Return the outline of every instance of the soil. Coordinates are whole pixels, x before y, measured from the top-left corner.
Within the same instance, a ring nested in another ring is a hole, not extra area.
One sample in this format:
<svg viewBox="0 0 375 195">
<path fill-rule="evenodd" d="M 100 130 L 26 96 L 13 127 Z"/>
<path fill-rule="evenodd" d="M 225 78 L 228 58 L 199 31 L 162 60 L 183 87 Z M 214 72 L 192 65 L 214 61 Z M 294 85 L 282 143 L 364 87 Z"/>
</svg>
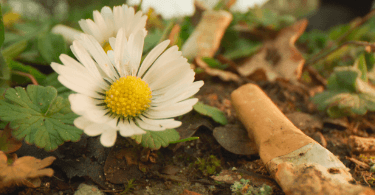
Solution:
<svg viewBox="0 0 375 195">
<path fill-rule="evenodd" d="M 73 194 L 81 183 L 96 185 L 106 194 L 151 194 L 160 195 L 164 194 L 177 195 L 190 193 L 228 195 L 232 193 L 230 189 L 231 184 L 215 180 L 210 176 L 216 176 L 222 171 L 230 171 L 243 178 L 252 178 L 254 186 L 262 184 L 255 181 L 263 181 L 272 187 L 274 195 L 284 194 L 278 185 L 269 175 L 258 155 L 240 155 L 229 152 L 218 143 L 213 135 L 214 128 L 222 126 L 207 117 L 193 111 L 179 119 L 184 123 L 178 130 L 182 137 L 196 136 L 197 140 L 174 144 L 156 151 L 141 148 L 128 139 L 119 136 L 116 145 L 112 148 L 102 148 L 97 137 L 84 137 L 77 143 L 66 143 L 54 152 L 48 153 L 34 147 L 24 144 L 17 153 L 19 156 L 26 155 L 32 155 L 41 158 L 48 156 L 57 156 L 56 160 L 51 167 L 56 171 L 52 178 L 43 177 L 41 187 L 35 189 L 22 187 L 14 188 L 12 194 L 32 195 L 30 194 Z M 364 118 L 345 118 L 334 120 L 328 119 L 324 112 L 319 112 L 309 100 L 309 92 L 306 87 L 302 87 L 282 80 L 277 80 L 275 82 L 261 81 L 256 82 L 267 94 L 290 120 L 305 133 L 316 140 L 336 155 L 349 168 L 357 183 L 372 187 L 372 173 L 361 168 L 345 157 L 350 157 L 358 159 L 359 154 L 352 153 L 348 143 L 348 138 L 351 134 L 366 137 L 374 135 L 373 129 L 363 124 L 361 120 L 374 121 L 375 113 L 368 113 Z M 225 113 L 230 125 L 236 124 L 240 125 L 230 101 L 230 93 L 241 85 L 231 82 L 224 82 L 214 77 L 205 77 L 205 84 L 196 96 L 204 103 L 218 108 Z M 215 168 L 210 169 L 209 164 Z M 220 163 L 215 166 L 215 162 Z"/>
</svg>

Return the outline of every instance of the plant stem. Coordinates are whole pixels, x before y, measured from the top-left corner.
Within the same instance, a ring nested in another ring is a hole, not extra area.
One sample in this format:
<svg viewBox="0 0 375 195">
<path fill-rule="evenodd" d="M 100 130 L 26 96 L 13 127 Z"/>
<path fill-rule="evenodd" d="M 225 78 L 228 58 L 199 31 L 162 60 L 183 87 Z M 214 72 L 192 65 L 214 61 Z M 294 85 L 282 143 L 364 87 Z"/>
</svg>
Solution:
<svg viewBox="0 0 375 195">
<path fill-rule="evenodd" d="M 26 73 L 18 71 L 12 71 L 12 73 L 22 76 L 27 77 L 31 80 L 34 85 L 39 85 L 37 81 L 34 76 L 28 73 Z"/>
<path fill-rule="evenodd" d="M 326 57 L 330 55 L 336 51 L 347 45 L 352 45 L 359 46 L 370 47 L 373 52 L 375 49 L 375 43 L 371 43 L 363 41 L 348 41 L 344 43 L 335 48 L 328 52 L 323 55 L 318 56 L 313 58 L 307 62 L 306 62 L 305 66 L 308 66 L 313 64 L 321 60 L 326 58 Z"/>
</svg>

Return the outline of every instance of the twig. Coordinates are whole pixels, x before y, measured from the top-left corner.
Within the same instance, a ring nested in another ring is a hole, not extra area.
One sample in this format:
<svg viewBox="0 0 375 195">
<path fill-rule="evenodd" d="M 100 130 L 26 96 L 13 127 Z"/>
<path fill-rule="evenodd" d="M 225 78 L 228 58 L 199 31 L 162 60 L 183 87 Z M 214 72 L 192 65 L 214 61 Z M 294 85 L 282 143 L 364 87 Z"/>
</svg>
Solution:
<svg viewBox="0 0 375 195">
<path fill-rule="evenodd" d="M 366 15 L 359 21 L 354 24 L 348 31 L 339 38 L 338 38 L 336 42 L 339 43 L 341 42 L 357 28 L 364 24 L 366 22 L 375 15 L 375 9 L 374 9 Z M 319 60 L 323 58 L 319 56 L 321 56 L 324 52 L 325 53 L 330 50 L 334 45 L 334 43 L 332 42 L 326 47 L 318 53 L 313 56 L 306 64 L 305 62 L 306 67 L 308 65 L 314 64 L 316 61 L 317 58 Z M 327 55 L 323 56 L 326 57 Z"/>
<path fill-rule="evenodd" d="M 168 24 L 168 25 L 163 32 L 163 33 L 159 41 L 159 43 L 160 43 L 168 38 L 169 35 L 176 22 L 175 18 L 174 20 L 173 18 Z"/>
<path fill-rule="evenodd" d="M 12 73 L 22 76 L 27 77 L 31 80 L 34 85 L 39 85 L 37 81 L 34 76 L 28 73 L 26 73 L 19 71 L 12 71 Z"/>
<path fill-rule="evenodd" d="M 313 64 L 321 60 L 326 58 L 328 56 L 345 46 L 348 45 L 362 46 L 367 47 L 371 47 L 371 50 L 374 50 L 375 48 L 375 43 L 371 43 L 363 41 L 347 41 L 329 52 L 325 54 L 320 56 L 314 57 L 305 64 L 305 66 L 308 66 Z"/>
<path fill-rule="evenodd" d="M 369 165 L 363 162 L 351 157 L 346 156 L 345 158 L 350 161 L 354 163 L 360 167 L 367 169 L 371 168 L 370 167 Z"/>
</svg>

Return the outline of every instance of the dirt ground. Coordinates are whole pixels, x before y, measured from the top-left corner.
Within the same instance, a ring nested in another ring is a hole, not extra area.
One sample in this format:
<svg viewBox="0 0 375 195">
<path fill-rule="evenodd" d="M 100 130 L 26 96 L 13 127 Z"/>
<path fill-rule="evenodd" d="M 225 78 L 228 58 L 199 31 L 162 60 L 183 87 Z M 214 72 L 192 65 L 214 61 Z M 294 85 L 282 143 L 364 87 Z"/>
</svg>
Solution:
<svg viewBox="0 0 375 195">
<path fill-rule="evenodd" d="M 56 171 L 52 178 L 43 177 L 41 187 L 35 189 L 22 187 L 14 188 L 13 194 L 31 195 L 38 194 L 73 194 L 81 183 L 96 185 L 103 192 L 107 194 L 163 194 L 180 195 L 185 190 L 202 194 L 231 194 L 230 183 L 215 181 L 212 176 L 218 175 L 222 171 L 229 171 L 233 174 L 238 173 L 237 177 L 250 178 L 255 186 L 265 183 L 273 188 L 273 194 L 278 195 L 284 194 L 278 185 L 269 175 L 258 155 L 237 155 L 226 150 L 218 143 L 213 135 L 213 130 L 221 125 L 208 118 L 193 111 L 180 119 L 184 124 L 177 129 L 183 137 L 200 137 L 197 140 L 170 145 L 157 151 L 151 151 L 134 144 L 132 140 L 119 137 L 114 148 L 103 148 L 100 144 L 97 137 L 91 138 L 84 136 L 78 143 L 66 143 L 56 151 L 48 153 L 35 147 L 24 144 L 17 154 L 21 156 L 26 154 L 42 158 L 55 155 L 57 159 L 51 167 Z M 304 87 L 298 86 L 282 80 L 278 80 L 274 82 L 262 81 L 256 82 L 295 125 L 335 154 L 349 168 L 357 183 L 373 187 L 372 173 L 361 168 L 346 157 L 361 158 L 358 154 L 352 153 L 348 143 L 348 136 L 353 135 L 367 137 L 372 135 L 374 130 L 364 122 L 374 120 L 375 114 L 371 112 L 363 118 L 347 120 L 349 118 L 330 119 L 322 112 L 318 112 L 315 107 L 309 100 L 308 92 Z M 216 78 L 206 77 L 204 86 L 197 95 L 200 101 L 220 109 L 227 115 L 228 125 L 236 125 L 245 131 L 238 120 L 230 102 L 230 93 L 240 86 L 232 82 L 224 82 Z"/>
</svg>

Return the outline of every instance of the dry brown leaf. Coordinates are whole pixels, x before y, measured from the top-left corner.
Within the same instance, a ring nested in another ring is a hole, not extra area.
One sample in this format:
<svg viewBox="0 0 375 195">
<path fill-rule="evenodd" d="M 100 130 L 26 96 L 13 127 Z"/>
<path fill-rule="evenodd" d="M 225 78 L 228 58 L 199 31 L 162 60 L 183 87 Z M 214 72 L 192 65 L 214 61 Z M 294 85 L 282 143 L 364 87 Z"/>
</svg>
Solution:
<svg viewBox="0 0 375 195">
<path fill-rule="evenodd" d="M 196 64 L 203 69 L 207 74 L 212 76 L 216 76 L 223 80 L 224 81 L 234 81 L 238 83 L 241 83 L 242 81 L 240 77 L 238 75 L 228 71 L 218 69 L 210 68 L 200 57 L 196 57 L 195 60 Z"/>
<path fill-rule="evenodd" d="M 41 183 L 39 177 L 46 176 L 52 177 L 54 171 L 50 168 L 44 168 L 52 164 L 52 162 L 57 158 L 53 157 L 48 157 L 41 160 L 34 157 L 28 156 L 17 158 L 15 155 L 15 159 L 12 164 L 8 165 L 8 158 L 4 152 L 0 151 L 0 192 L 6 188 L 15 185 L 25 185 L 29 187 L 39 187 Z"/>
<path fill-rule="evenodd" d="M 9 127 L 9 123 L 8 123 L 3 130 L 0 131 L 0 151 L 2 151 L 7 154 L 12 153 L 16 151 L 22 146 L 22 142 L 12 137 L 11 133 L 12 129 Z"/>
<path fill-rule="evenodd" d="M 271 40 L 265 42 L 263 48 L 256 54 L 251 58 L 247 60 L 237 69 L 241 76 L 250 77 L 259 69 L 263 71 L 267 76 L 270 81 L 274 81 L 276 78 L 281 77 L 292 81 L 296 81 L 301 77 L 303 65 L 305 62 L 305 60 L 294 44 L 296 41 L 304 31 L 308 22 L 305 18 L 288 27 L 281 30 L 275 39 Z"/>
<path fill-rule="evenodd" d="M 168 38 L 170 40 L 170 44 L 168 45 L 172 46 L 177 44 L 178 39 L 180 32 L 181 28 L 180 25 L 176 24 L 175 24 L 171 30 L 171 31 Z"/>
</svg>

